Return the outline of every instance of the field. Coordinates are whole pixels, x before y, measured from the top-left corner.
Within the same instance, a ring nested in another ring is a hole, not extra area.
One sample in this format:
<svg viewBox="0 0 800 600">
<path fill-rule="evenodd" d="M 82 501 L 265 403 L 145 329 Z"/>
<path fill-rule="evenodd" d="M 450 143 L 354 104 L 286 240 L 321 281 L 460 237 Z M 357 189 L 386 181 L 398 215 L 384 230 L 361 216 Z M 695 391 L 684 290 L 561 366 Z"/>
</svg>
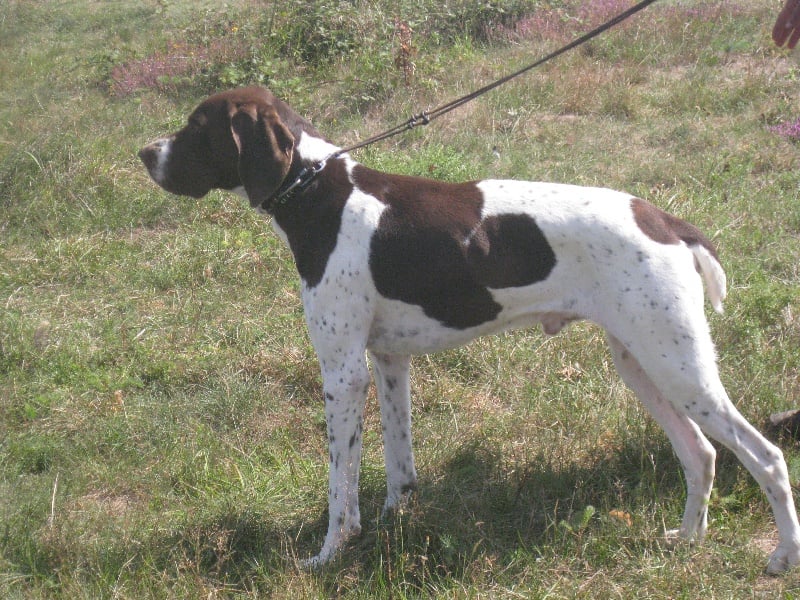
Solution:
<svg viewBox="0 0 800 600">
<path fill-rule="evenodd" d="M 489 3 L 455 0 L 172 1 L 6 0 L 0 5 L 0 598 L 20 598 L 793 598 L 800 597 L 800 568 L 776 579 L 762 573 L 777 536 L 766 498 L 730 452 L 720 448 L 708 539 L 702 546 L 665 547 L 663 530 L 678 526 L 686 493 L 682 471 L 665 436 L 617 377 L 598 327 L 582 322 L 551 338 L 534 329 L 481 339 L 462 349 L 416 358 L 412 367 L 414 438 L 420 477 L 419 495 L 405 514 L 385 523 L 378 519 L 385 489 L 379 418 L 372 388 L 366 408 L 361 493 L 364 532 L 328 570 L 307 572 L 298 563 L 318 550 L 326 529 L 327 451 L 320 375 L 305 328 L 294 264 L 269 224 L 234 195 L 215 192 L 198 201 L 170 196 L 151 183 L 135 154 L 144 143 L 179 128 L 191 108 L 212 91 L 249 83 L 265 84 L 340 145 L 353 143 L 522 67 L 631 5 L 623 0 L 499 0 Z M 730 282 L 724 316 L 708 311 L 726 389 L 744 414 L 762 429 L 771 413 L 800 407 L 800 53 L 775 48 L 769 37 L 779 0 L 663 1 L 607 34 L 422 128 L 353 154 L 358 161 L 385 170 L 457 181 L 492 176 L 605 186 L 630 191 L 700 226 L 716 242 Z M 800 483 L 800 446 L 771 431 L 785 453 L 794 485 Z"/>
</svg>

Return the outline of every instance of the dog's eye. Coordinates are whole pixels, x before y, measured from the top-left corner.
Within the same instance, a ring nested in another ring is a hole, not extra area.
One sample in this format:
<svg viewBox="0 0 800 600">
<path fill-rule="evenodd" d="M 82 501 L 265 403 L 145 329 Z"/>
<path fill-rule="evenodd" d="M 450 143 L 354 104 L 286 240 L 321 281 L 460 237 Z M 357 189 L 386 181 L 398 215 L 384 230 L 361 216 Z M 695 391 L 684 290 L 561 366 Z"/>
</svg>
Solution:
<svg viewBox="0 0 800 600">
<path fill-rule="evenodd" d="M 207 120 L 205 116 L 201 114 L 196 115 L 191 115 L 188 120 L 188 124 L 190 128 L 194 129 L 198 129 L 204 126 Z"/>
</svg>

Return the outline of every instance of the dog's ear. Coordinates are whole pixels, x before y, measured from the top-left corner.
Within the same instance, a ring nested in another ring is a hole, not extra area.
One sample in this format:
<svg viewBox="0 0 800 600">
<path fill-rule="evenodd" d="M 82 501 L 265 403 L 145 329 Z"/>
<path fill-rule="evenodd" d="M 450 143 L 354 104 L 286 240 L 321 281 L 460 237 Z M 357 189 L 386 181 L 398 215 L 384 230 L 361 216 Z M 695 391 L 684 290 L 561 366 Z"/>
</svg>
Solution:
<svg viewBox="0 0 800 600">
<path fill-rule="evenodd" d="M 273 108 L 268 105 L 258 105 L 249 103 L 232 107 L 230 120 L 232 134 L 239 153 L 239 174 L 252 207 L 259 206 L 277 190 L 288 174 L 292 161 L 295 139 Z"/>
</svg>

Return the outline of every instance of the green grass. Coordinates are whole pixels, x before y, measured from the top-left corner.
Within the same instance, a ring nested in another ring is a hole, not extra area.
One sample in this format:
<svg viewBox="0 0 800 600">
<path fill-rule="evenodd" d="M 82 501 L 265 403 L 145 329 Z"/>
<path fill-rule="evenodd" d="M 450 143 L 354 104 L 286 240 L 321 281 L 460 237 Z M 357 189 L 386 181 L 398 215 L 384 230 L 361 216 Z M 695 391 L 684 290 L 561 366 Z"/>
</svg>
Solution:
<svg viewBox="0 0 800 600">
<path fill-rule="evenodd" d="M 664 548 L 661 532 L 679 522 L 684 500 L 683 475 L 666 438 L 617 378 L 598 328 L 580 323 L 554 339 L 529 330 L 479 340 L 463 348 L 414 360 L 412 378 L 420 494 L 406 514 L 389 523 L 377 522 L 385 491 L 379 420 L 373 389 L 367 405 L 361 498 L 364 532 L 329 570 L 314 574 L 297 569 L 297 561 L 317 551 L 325 531 L 327 456 L 320 376 L 307 336 L 292 258 L 265 222 L 234 196 L 214 192 L 201 201 L 170 197 L 151 183 L 134 154 L 144 142 L 177 128 L 189 110 L 212 90 L 251 81 L 268 85 L 336 142 L 350 144 L 519 68 L 597 23 L 615 3 L 504 1 L 496 3 L 411 1 L 250 3 L 172 2 L 10 2 L 0 8 L 0 598 L 597 598 L 798 597 L 800 572 L 769 579 L 762 571 L 776 535 L 766 499 L 728 451 L 720 451 L 709 538 L 702 547 Z M 724 316 L 710 315 L 725 385 L 743 413 L 761 427 L 770 413 L 800 406 L 800 157 L 798 142 L 769 128 L 797 120 L 798 56 L 772 47 L 769 37 L 775 2 L 734 0 L 709 3 L 664 1 L 612 32 L 420 130 L 358 152 L 357 159 L 379 169 L 458 180 L 491 176 L 560 181 L 630 190 L 701 226 L 719 246 L 731 286 Z M 395 17 L 411 24 L 415 69 L 408 86 L 395 61 L 399 51 Z M 794 483 L 800 480 L 800 448 L 782 439 Z M 146 81 L 159 63 L 173 70 Z"/>
</svg>

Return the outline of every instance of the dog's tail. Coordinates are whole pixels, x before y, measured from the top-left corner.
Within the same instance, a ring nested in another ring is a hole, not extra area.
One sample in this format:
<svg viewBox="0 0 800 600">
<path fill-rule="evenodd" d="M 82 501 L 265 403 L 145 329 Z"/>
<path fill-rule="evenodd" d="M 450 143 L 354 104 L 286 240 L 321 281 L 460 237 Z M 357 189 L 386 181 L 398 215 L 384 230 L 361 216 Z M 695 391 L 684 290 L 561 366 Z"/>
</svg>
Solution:
<svg viewBox="0 0 800 600">
<path fill-rule="evenodd" d="M 708 296 L 712 306 L 717 313 L 723 313 L 723 301 L 727 295 L 726 286 L 726 276 L 724 271 L 717 259 L 707 248 L 700 244 L 690 245 L 690 248 L 693 253 L 698 270 L 701 274 L 705 282 Z"/>
</svg>

